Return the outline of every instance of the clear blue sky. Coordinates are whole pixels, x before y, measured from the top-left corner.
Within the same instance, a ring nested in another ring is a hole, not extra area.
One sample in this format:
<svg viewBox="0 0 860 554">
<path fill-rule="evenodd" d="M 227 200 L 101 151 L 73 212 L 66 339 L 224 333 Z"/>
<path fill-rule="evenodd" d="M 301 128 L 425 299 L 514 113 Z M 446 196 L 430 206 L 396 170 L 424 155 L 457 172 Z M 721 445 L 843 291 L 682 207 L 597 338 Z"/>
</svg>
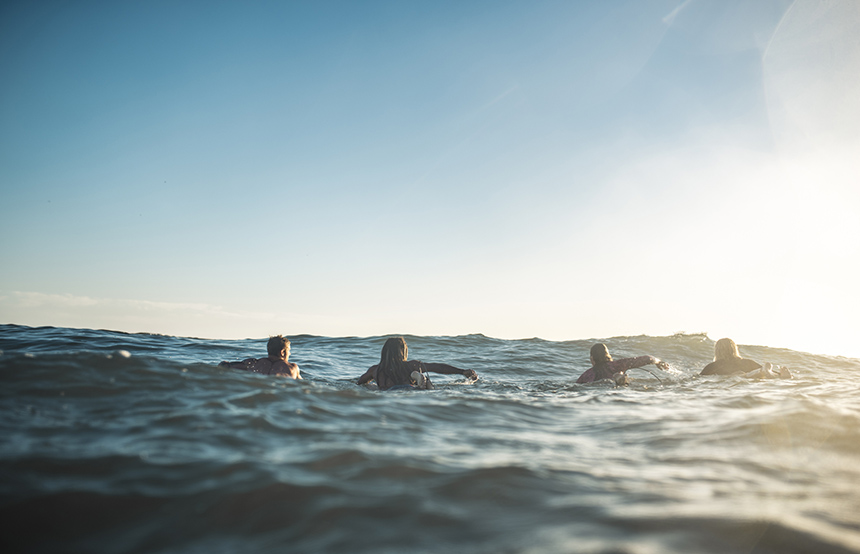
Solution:
<svg viewBox="0 0 860 554">
<path fill-rule="evenodd" d="M 701 331 L 746 342 L 857 356 L 860 265 L 860 81 L 859 5 L 854 1 L 633 1 L 596 2 L 75 2 L 3 3 L 0 17 L 0 322 L 102 328 L 210 337 L 259 337 L 277 333 L 338 335 L 483 333 L 490 336 L 565 339 Z"/>
</svg>

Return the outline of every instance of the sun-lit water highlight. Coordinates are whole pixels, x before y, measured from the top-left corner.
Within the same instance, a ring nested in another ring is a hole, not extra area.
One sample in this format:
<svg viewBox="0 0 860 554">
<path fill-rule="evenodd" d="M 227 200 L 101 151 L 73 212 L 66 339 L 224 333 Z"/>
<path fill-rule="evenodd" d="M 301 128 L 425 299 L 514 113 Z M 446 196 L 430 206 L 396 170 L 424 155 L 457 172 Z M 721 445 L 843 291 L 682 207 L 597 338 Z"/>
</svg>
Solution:
<svg viewBox="0 0 860 554">
<path fill-rule="evenodd" d="M 477 335 L 454 337 L 407 337 L 411 357 L 476 369 L 481 378 L 475 383 L 438 376 L 438 391 L 384 394 L 353 385 L 358 375 L 378 358 L 383 338 L 292 337 L 292 360 L 300 364 L 306 380 L 298 382 L 215 367 L 218 361 L 262 354 L 265 340 L 215 341 L 168 336 L 0 325 L 0 466 L 4 539 L 16 550 L 55 552 L 179 551 L 336 552 L 859 552 L 860 412 L 860 361 L 765 347 L 740 346 L 743 355 L 792 367 L 794 380 L 756 382 L 696 375 L 713 357 L 713 342 L 704 335 L 618 337 L 605 340 L 616 357 L 652 353 L 671 363 L 670 371 L 632 371 L 633 384 L 626 388 L 573 383 L 586 367 L 591 341 L 500 340 Z"/>
</svg>

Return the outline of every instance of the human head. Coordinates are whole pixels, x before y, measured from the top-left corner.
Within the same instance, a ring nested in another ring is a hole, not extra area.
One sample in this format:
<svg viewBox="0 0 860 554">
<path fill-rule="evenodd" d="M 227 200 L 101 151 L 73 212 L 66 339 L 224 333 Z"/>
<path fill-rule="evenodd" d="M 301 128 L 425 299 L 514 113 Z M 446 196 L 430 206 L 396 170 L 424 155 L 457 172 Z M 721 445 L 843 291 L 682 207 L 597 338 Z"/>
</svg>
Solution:
<svg viewBox="0 0 860 554">
<path fill-rule="evenodd" d="M 267 345 L 267 352 L 270 357 L 275 357 L 280 358 L 284 350 L 286 350 L 285 359 L 289 356 L 290 341 L 281 335 L 277 335 L 269 338 Z"/>
<path fill-rule="evenodd" d="M 604 343 L 598 343 L 593 345 L 590 351 L 590 356 L 592 364 L 596 366 L 605 364 L 612 361 L 611 355 L 609 354 L 608 349 Z"/>
<path fill-rule="evenodd" d="M 736 358 L 742 358 L 739 354 L 737 345 L 731 338 L 721 338 L 715 344 L 715 352 L 714 361 Z"/>
<path fill-rule="evenodd" d="M 406 362 L 408 355 L 408 348 L 405 340 L 401 337 L 393 337 L 386 340 L 383 347 L 381 356 L 380 365 L 383 366 L 387 366 L 393 363 Z"/>
</svg>

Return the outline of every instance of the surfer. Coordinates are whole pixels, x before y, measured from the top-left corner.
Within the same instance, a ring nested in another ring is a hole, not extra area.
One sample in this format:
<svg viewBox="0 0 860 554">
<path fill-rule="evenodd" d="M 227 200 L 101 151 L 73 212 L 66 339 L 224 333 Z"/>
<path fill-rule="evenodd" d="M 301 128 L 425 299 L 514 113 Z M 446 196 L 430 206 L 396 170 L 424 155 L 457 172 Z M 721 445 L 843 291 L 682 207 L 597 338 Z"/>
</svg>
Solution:
<svg viewBox="0 0 860 554">
<path fill-rule="evenodd" d="M 625 359 L 613 360 L 605 344 L 597 342 L 590 351 L 591 368 L 587 370 L 577 379 L 577 383 L 589 383 L 605 379 L 613 379 L 618 386 L 628 384 L 627 370 L 653 364 L 664 370 L 669 370 L 669 365 L 655 357 L 648 355 Z"/>
<path fill-rule="evenodd" d="M 788 368 L 767 363 L 764 367 L 755 361 L 741 357 L 735 342 L 729 338 L 721 338 L 714 345 L 714 361 L 705 366 L 700 375 L 740 375 L 750 378 L 775 378 L 788 379 L 792 377 Z"/>
<path fill-rule="evenodd" d="M 432 383 L 425 373 L 430 372 L 444 374 L 458 374 L 472 380 L 477 380 L 478 376 L 474 370 L 465 370 L 447 364 L 437 363 L 427 363 L 414 360 L 407 361 L 408 349 L 406 342 L 402 337 L 394 337 L 386 340 L 382 349 L 380 363 L 371 367 L 358 379 L 357 384 L 362 385 L 375 380 L 380 390 L 389 390 L 394 388 L 427 389 L 433 389 Z"/>
<path fill-rule="evenodd" d="M 251 358 L 238 362 L 232 362 L 222 361 L 218 366 L 244 370 L 267 375 L 277 375 L 290 377 L 294 379 L 302 379 L 298 365 L 288 361 L 291 349 L 290 341 L 281 335 L 270 337 L 267 343 L 267 357 L 258 359 Z"/>
</svg>

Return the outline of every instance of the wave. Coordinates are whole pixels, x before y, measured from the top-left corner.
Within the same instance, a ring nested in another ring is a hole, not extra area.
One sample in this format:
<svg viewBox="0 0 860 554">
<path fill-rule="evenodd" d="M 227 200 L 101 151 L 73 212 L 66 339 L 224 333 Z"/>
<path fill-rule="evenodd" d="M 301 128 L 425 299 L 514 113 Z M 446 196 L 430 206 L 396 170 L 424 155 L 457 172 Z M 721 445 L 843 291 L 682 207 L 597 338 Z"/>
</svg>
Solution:
<svg viewBox="0 0 860 554">
<path fill-rule="evenodd" d="M 860 476 L 855 462 L 860 451 L 860 385 L 846 375 L 859 374 L 860 361 L 763 347 L 741 347 L 744 355 L 791 366 L 796 378 L 789 381 L 752 381 L 738 377 L 699 377 L 698 372 L 713 355 L 713 343 L 703 334 L 605 339 L 615 357 L 651 353 L 671 362 L 671 371 L 632 371 L 633 384 L 618 388 L 606 383 L 577 385 L 593 341 L 506 340 L 483 337 L 407 337 L 413 357 L 476 369 L 481 379 L 473 384 L 455 376 L 439 376 L 437 390 L 407 394 L 383 393 L 355 385 L 356 376 L 377 361 L 383 338 L 294 336 L 292 359 L 301 365 L 305 380 L 297 381 L 217 367 L 220 360 L 262 355 L 266 340 L 214 341 L 154 335 L 6 325 L 0 329 L 0 513 L 6 550 L 59 552 L 292 551 L 348 552 L 453 551 L 463 552 L 600 551 L 722 552 L 726 551 L 835 552 L 860 551 L 859 501 L 853 492 Z"/>
</svg>

